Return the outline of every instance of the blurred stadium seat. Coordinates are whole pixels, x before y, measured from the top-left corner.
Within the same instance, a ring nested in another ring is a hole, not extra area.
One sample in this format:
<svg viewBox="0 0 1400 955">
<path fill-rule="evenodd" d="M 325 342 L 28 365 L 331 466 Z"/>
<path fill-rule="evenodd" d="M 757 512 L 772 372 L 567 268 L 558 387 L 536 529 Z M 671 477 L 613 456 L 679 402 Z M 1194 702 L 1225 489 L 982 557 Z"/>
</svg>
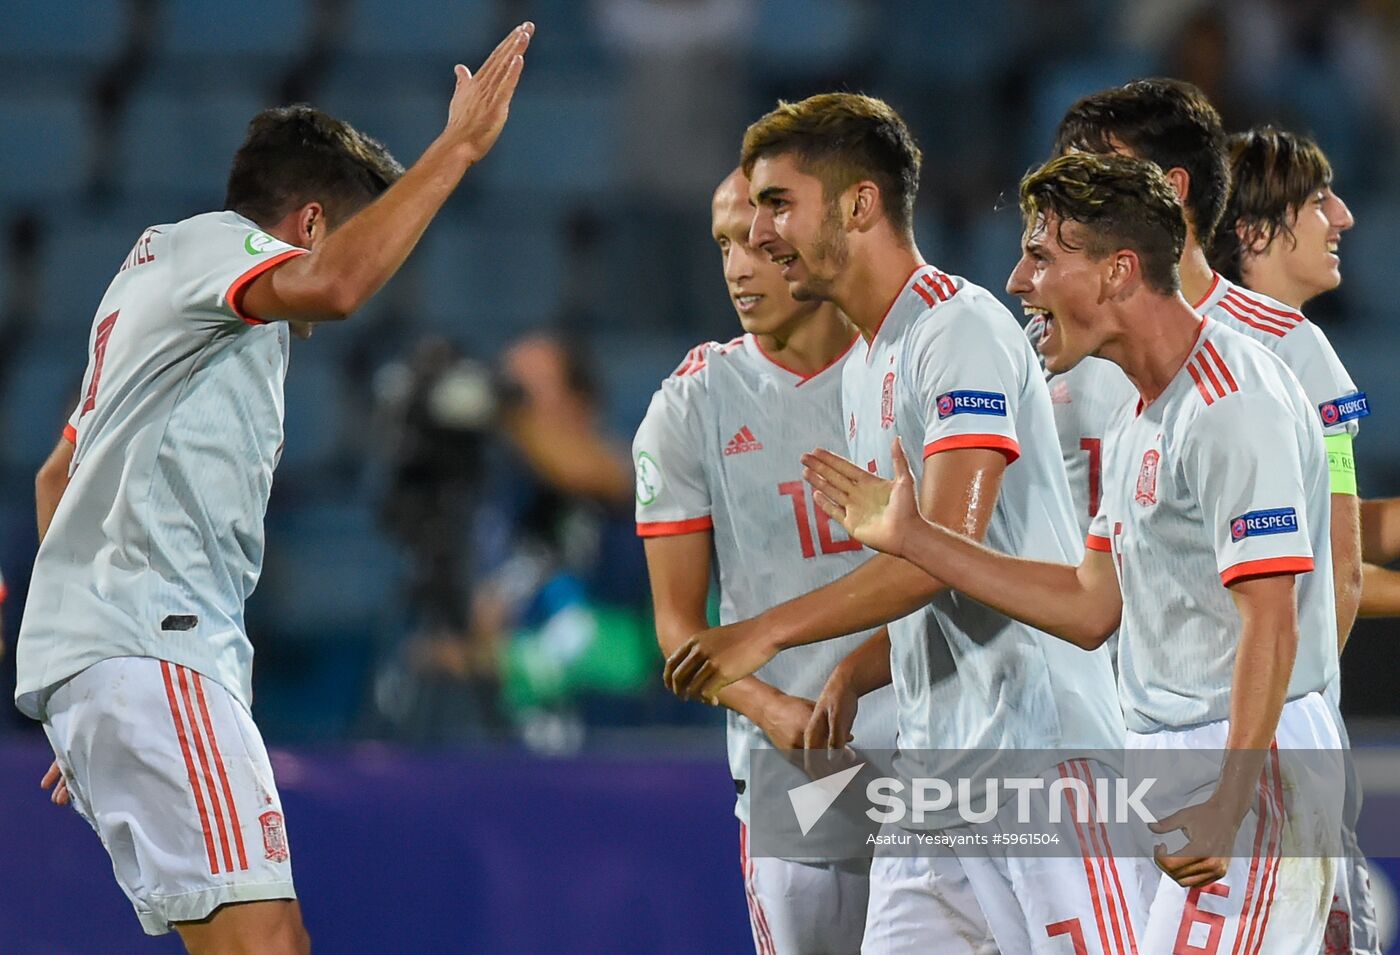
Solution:
<svg viewBox="0 0 1400 955">
<path fill-rule="evenodd" d="M 416 0 L 403 3 L 384 3 L 379 0 L 350 0 L 344 50 L 352 55 L 374 58 L 401 58 L 407 60 L 447 60 L 449 66 L 455 62 L 479 63 L 499 39 L 495 4 L 488 0 L 459 0 L 445 5 Z"/>
<path fill-rule="evenodd" d="M 23 488 L 22 499 L 31 500 L 33 476 L 57 443 L 69 415 L 75 407 L 86 363 L 84 351 L 56 348 L 43 341 L 22 350 L 17 360 L 10 364 L 0 401 L 0 474 L 9 475 L 15 488 Z"/>
<path fill-rule="evenodd" d="M 205 210 L 220 207 L 232 157 L 245 136 L 249 121 L 269 103 L 265 96 L 236 82 L 226 88 L 193 96 L 175 88 L 143 90 L 133 101 L 123 126 L 119 179 L 124 194 L 148 194 L 157 188 L 180 196 L 199 197 Z"/>
<path fill-rule="evenodd" d="M 8 71 L 39 66 L 55 67 L 83 74 L 99 66 L 117 52 L 124 38 L 123 22 L 126 5 L 116 0 L 65 0 L 57 3 L 29 2 L 6 4 L 4 12 L 4 29 L 0 31 L 0 70 Z"/>
<path fill-rule="evenodd" d="M 83 186 L 88 157 L 84 102 L 78 97 L 57 92 L 25 92 L 12 86 L 0 93 L 0 168 L 0 207 L 19 203 L 34 204 L 49 202 L 69 196 Z"/>
<path fill-rule="evenodd" d="M 211 59 L 242 74 L 241 83 L 247 83 L 251 74 L 278 62 L 289 60 L 304 48 L 309 38 L 311 0 L 240 0 L 235 4 L 222 0 L 179 0 L 163 5 L 157 54 L 161 58 L 182 61 L 195 67 L 200 74 L 210 72 Z M 221 81 L 227 78 L 220 69 Z"/>
</svg>

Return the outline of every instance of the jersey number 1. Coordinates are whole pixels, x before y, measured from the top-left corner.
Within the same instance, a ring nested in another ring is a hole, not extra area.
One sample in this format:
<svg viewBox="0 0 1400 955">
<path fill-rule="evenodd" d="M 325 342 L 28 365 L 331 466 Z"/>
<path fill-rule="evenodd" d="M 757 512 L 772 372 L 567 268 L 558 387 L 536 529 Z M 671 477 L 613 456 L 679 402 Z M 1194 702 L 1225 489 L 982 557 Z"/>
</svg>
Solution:
<svg viewBox="0 0 1400 955">
<path fill-rule="evenodd" d="M 806 559 L 817 557 L 817 549 L 814 543 L 805 484 L 801 481 L 789 481 L 778 485 L 778 494 L 791 497 L 802 556 Z M 831 520 L 820 507 L 814 507 L 816 522 L 816 536 L 822 554 L 836 554 L 860 550 L 862 546 L 858 541 L 848 538 L 837 540 L 832 537 Z"/>
<path fill-rule="evenodd" d="M 1085 437 L 1080 439 L 1080 449 L 1088 453 L 1088 480 L 1089 490 L 1088 517 L 1091 519 L 1097 515 L 1099 509 L 1101 497 L 1101 461 L 1102 439 Z"/>
<path fill-rule="evenodd" d="M 107 347 L 112 331 L 119 314 L 119 309 L 106 317 L 97 325 L 93 349 L 93 372 L 85 394 L 80 415 L 85 414 L 94 409 L 96 396 Z"/>
</svg>

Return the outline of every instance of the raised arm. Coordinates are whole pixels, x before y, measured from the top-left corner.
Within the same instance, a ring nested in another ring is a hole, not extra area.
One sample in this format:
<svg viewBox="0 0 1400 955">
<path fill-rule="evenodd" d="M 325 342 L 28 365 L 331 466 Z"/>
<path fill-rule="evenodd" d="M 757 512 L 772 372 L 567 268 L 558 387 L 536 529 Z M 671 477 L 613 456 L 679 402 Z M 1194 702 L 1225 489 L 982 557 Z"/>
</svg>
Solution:
<svg viewBox="0 0 1400 955">
<path fill-rule="evenodd" d="M 242 312 L 259 318 L 312 322 L 344 318 L 359 308 L 398 270 L 446 199 L 452 194 L 468 168 L 488 153 L 503 127 L 534 28 L 529 22 L 510 32 L 474 76 L 464 65 L 455 66 L 456 84 L 444 130 L 409 170 L 384 194 L 325 237 L 310 254 L 296 256 L 267 271 L 251 282 L 241 299 Z"/>
<path fill-rule="evenodd" d="M 707 626 L 706 610 L 709 592 L 712 532 L 706 530 L 680 535 L 648 538 L 644 543 L 652 589 L 658 642 L 663 655 L 669 655 L 691 635 Z M 800 748 L 813 703 L 784 693 L 755 677 L 749 676 L 725 688 L 717 697 L 718 703 L 744 715 L 758 725 L 779 749 Z"/>
<path fill-rule="evenodd" d="M 895 621 L 926 605 L 946 585 L 907 561 L 879 553 L 852 572 L 830 584 L 775 607 L 753 619 L 697 635 L 669 657 L 665 672 L 666 683 L 680 696 L 710 697 L 721 687 L 754 671 L 780 650 L 855 633 Z M 936 453 L 926 461 L 920 488 L 925 510 L 935 521 L 979 539 L 984 536 L 994 510 L 1006 459 L 1001 452 L 978 447 Z"/>
</svg>

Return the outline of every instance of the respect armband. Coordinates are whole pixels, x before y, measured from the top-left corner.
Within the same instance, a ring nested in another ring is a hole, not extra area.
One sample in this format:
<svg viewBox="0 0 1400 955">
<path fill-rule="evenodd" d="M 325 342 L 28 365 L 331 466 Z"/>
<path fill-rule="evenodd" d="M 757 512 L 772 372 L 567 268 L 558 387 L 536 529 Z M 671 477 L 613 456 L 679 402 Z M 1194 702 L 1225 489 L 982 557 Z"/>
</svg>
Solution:
<svg viewBox="0 0 1400 955">
<path fill-rule="evenodd" d="M 1353 451 L 1353 437 L 1347 433 L 1328 435 L 1324 437 L 1329 474 L 1330 490 L 1332 494 L 1340 494 L 1357 495 L 1358 492 Z"/>
</svg>

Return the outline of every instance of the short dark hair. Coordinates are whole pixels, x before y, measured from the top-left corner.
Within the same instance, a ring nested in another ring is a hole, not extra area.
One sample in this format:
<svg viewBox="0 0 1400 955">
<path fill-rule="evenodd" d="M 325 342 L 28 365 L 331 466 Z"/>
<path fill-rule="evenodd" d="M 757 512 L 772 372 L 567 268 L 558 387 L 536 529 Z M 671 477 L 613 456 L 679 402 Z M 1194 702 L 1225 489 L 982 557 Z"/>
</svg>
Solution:
<svg viewBox="0 0 1400 955">
<path fill-rule="evenodd" d="M 246 138 L 235 155 L 228 180 L 225 207 L 267 228 L 307 202 L 321 202 L 330 221 L 339 225 L 380 194 L 403 174 L 403 169 L 383 144 L 321 111 L 304 104 L 266 109 L 251 120 Z"/>
<path fill-rule="evenodd" d="M 1178 263 L 1186 241 L 1186 223 L 1175 193 L 1159 166 L 1146 160 L 1113 154 L 1070 153 L 1053 159 L 1027 174 L 1020 185 L 1020 204 L 1028 228 L 1034 227 L 1036 220 L 1052 214 L 1057 218 L 1056 240 L 1065 249 L 1081 249 L 1097 261 L 1119 249 L 1132 249 L 1139 257 L 1145 282 L 1163 295 L 1179 291 Z M 1069 220 L 1086 226 L 1083 246 L 1070 245 L 1065 239 L 1062 226 Z"/>
<path fill-rule="evenodd" d="M 878 186 L 886 214 L 899 235 L 912 238 L 913 209 L 918 187 L 922 154 L 903 119 L 885 101 L 861 94 L 837 92 L 816 95 L 795 103 L 780 101 L 777 107 L 747 128 L 740 159 L 746 176 L 751 176 L 755 163 L 763 157 L 790 153 L 822 180 L 825 195 L 830 199 L 856 182 L 869 179 Z"/>
<path fill-rule="evenodd" d="M 1289 220 L 1314 194 L 1331 186 L 1333 175 L 1331 164 L 1315 141 L 1265 124 L 1229 137 L 1228 152 L 1233 184 L 1227 206 L 1212 243 L 1210 258 L 1212 266 L 1230 280 L 1241 283 L 1244 254 L 1261 254 L 1281 236 L 1296 242 Z"/>
<path fill-rule="evenodd" d="M 1075 149 L 1102 154 L 1115 151 L 1115 141 L 1165 170 L 1182 167 L 1191 179 L 1184 206 L 1201 246 L 1208 248 L 1223 213 L 1230 186 L 1225 132 L 1218 112 L 1198 86 L 1175 79 L 1153 78 L 1138 80 L 1084 97 L 1071 107 L 1058 126 L 1054 149 L 1057 156 Z"/>
</svg>

